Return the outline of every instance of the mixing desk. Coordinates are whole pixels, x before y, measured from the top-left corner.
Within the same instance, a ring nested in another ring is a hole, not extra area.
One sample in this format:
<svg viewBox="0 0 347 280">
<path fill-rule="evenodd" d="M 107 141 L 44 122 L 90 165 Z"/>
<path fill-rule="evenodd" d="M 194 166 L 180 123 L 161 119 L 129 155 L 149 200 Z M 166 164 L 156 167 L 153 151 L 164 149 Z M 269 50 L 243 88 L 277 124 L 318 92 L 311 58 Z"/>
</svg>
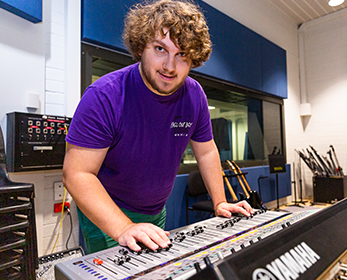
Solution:
<svg viewBox="0 0 347 280">
<path fill-rule="evenodd" d="M 347 229 L 346 225 L 347 217 L 347 198 L 338 202 L 315 213 L 287 228 L 274 234 L 258 243 L 243 250 L 236 254 L 231 255 L 208 266 L 203 270 L 193 275 L 189 280 L 222 280 L 226 279 L 241 280 L 249 279 L 258 280 L 294 280 L 301 279 L 305 280 L 309 279 L 326 280 L 347 280 Z"/>
<path fill-rule="evenodd" d="M 271 235 L 316 212 L 315 210 L 292 213 L 259 210 L 255 210 L 254 215 L 250 218 L 243 216 L 233 216 L 229 218 L 216 217 L 171 231 L 169 237 L 172 243 L 170 247 L 156 251 L 152 251 L 145 247 L 139 252 L 135 252 L 125 247 L 116 247 L 87 255 L 73 260 L 60 263 L 55 266 L 55 275 L 58 280 L 74 279 L 79 280 L 99 279 L 103 280 L 120 279 L 187 279 L 204 269 L 208 265 L 216 262 L 230 255 L 236 254 L 245 248 L 259 242 Z"/>
</svg>

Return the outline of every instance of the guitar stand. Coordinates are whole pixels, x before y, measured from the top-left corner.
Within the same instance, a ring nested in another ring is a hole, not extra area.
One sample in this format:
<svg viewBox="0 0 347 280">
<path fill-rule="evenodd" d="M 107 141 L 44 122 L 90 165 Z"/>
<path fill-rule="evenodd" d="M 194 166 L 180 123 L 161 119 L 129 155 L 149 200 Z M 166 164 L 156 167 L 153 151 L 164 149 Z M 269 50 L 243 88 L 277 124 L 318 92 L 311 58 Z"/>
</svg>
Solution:
<svg viewBox="0 0 347 280">
<path fill-rule="evenodd" d="M 246 175 L 249 173 L 247 172 L 241 172 L 243 173 L 233 174 L 227 174 L 223 176 L 228 178 L 231 177 L 237 177 L 242 175 Z"/>
<path fill-rule="evenodd" d="M 293 206 L 300 207 L 304 207 L 302 206 L 301 206 L 299 201 L 297 201 L 297 199 L 296 194 L 297 196 L 296 186 L 295 171 L 296 171 L 295 168 L 295 164 L 293 161 L 293 181 L 290 182 L 294 185 L 294 196 L 295 200 L 291 202 L 295 204 L 290 205 L 286 205 L 289 207 Z"/>
<path fill-rule="evenodd" d="M 279 195 L 278 180 L 278 173 L 276 173 L 276 184 L 277 200 L 277 208 L 273 209 L 273 211 L 277 211 L 280 212 L 278 211 L 285 212 L 291 212 L 283 209 L 280 209 L 279 206 Z"/>
<path fill-rule="evenodd" d="M 305 205 L 308 201 L 304 201 L 302 195 L 302 180 L 301 179 L 299 180 L 300 184 L 300 201 L 297 203 Z"/>
<path fill-rule="evenodd" d="M 301 167 L 301 161 L 299 158 L 299 166 L 300 176 L 299 180 L 300 188 L 300 201 L 297 203 L 305 205 L 308 201 L 304 201 L 303 198 L 302 186 L 302 182 Z"/>
<path fill-rule="evenodd" d="M 294 196 L 295 200 L 291 202 L 295 204 L 288 205 L 286 206 L 290 207 L 294 206 L 303 208 L 305 207 L 300 205 L 300 201 L 297 201 L 296 198 L 296 183 L 297 182 L 293 181 L 292 182 L 294 186 Z"/>
</svg>

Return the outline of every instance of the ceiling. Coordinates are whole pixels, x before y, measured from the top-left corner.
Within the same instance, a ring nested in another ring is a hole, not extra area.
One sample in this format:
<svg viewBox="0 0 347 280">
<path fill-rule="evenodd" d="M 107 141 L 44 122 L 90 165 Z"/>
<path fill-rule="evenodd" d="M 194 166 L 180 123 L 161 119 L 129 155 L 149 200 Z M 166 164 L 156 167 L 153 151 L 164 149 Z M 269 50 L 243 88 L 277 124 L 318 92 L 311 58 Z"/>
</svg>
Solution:
<svg viewBox="0 0 347 280">
<path fill-rule="evenodd" d="M 326 15 L 343 9 L 347 8 L 347 1 L 340 5 L 335 7 L 330 7 L 328 4 L 328 0 L 267 0 L 282 12 L 289 17 L 298 25 L 303 23 Z"/>
</svg>

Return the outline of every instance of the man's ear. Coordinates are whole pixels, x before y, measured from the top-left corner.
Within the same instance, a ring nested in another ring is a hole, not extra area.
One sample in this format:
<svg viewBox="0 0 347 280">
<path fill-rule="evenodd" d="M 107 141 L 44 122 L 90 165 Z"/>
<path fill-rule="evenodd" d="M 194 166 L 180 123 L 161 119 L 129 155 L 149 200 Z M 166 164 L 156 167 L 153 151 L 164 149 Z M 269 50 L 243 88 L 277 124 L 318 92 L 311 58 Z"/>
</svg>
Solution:
<svg viewBox="0 0 347 280">
<path fill-rule="evenodd" d="M 139 57 L 140 58 L 141 58 L 143 51 L 144 50 L 138 50 L 137 54 Z"/>
</svg>

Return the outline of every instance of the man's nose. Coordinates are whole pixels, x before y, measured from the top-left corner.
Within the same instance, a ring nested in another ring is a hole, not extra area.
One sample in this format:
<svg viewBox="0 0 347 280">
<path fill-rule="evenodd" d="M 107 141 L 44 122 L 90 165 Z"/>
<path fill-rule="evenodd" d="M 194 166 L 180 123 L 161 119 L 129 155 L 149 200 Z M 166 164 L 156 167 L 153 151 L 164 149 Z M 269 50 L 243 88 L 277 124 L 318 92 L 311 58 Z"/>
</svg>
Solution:
<svg viewBox="0 0 347 280">
<path fill-rule="evenodd" d="M 169 73 L 171 73 L 175 71 L 176 64 L 175 57 L 176 56 L 168 54 L 164 61 L 163 66 L 164 70 L 168 72 Z"/>
</svg>

